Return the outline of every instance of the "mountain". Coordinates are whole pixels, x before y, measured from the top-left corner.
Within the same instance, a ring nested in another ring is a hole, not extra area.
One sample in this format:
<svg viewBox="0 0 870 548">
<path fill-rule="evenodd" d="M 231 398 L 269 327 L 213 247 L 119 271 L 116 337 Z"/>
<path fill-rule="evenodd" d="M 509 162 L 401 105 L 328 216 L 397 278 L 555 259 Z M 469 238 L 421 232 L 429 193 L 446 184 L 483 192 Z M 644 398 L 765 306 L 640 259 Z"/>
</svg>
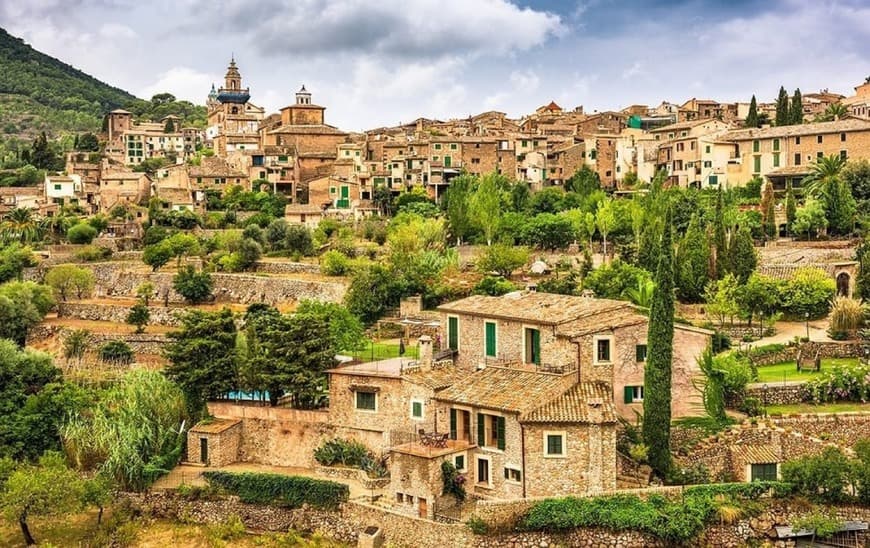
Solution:
<svg viewBox="0 0 870 548">
<path fill-rule="evenodd" d="M 51 135 L 75 131 L 96 131 L 100 129 L 103 115 L 110 110 L 128 105 L 136 99 L 132 94 L 107 84 L 65 63 L 42 53 L 0 28 L 0 139 L 13 136 L 29 139 L 41 131 L 45 131 Z"/>
</svg>

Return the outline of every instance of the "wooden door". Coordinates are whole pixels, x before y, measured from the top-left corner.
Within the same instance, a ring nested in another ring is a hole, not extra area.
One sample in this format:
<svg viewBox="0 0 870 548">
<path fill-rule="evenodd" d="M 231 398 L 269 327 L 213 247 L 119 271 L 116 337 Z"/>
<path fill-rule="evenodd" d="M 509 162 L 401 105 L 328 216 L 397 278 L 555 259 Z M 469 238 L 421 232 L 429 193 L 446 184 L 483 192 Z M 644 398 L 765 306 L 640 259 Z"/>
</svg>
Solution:
<svg viewBox="0 0 870 548">
<path fill-rule="evenodd" d="M 200 443 L 201 463 L 208 465 L 209 460 L 208 459 L 208 439 L 204 437 L 200 438 Z"/>
<path fill-rule="evenodd" d="M 418 507 L 419 511 L 418 516 L 421 518 L 427 518 L 427 499 L 418 496 Z"/>
</svg>

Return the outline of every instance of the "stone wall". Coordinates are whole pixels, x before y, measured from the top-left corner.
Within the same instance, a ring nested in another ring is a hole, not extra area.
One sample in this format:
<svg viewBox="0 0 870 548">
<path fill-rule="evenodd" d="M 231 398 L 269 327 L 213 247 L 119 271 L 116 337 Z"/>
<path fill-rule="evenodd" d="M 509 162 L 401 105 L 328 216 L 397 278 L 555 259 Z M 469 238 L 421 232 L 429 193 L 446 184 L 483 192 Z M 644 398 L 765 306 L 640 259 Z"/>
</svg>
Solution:
<svg viewBox="0 0 870 548">
<path fill-rule="evenodd" d="M 255 263 L 254 268 L 254 272 L 277 274 L 307 273 L 316 274 L 320 274 L 320 266 L 317 264 L 297 262 L 282 262 L 260 261 Z"/>
<path fill-rule="evenodd" d="M 335 428 L 328 423 L 328 412 L 316 410 L 300 410 L 251 404 L 239 404 L 228 402 L 208 402 L 209 414 L 218 418 L 242 420 L 241 438 L 238 454 L 239 461 L 278 466 L 311 467 L 315 465 L 313 454 L 322 441 L 336 436 Z"/>
<path fill-rule="evenodd" d="M 211 500 L 188 500 L 170 491 L 144 493 L 126 493 L 122 495 L 150 516 L 203 524 L 223 523 L 233 516 L 238 516 L 248 529 L 259 531 L 285 531 L 291 529 L 308 534 L 316 532 L 350 545 L 355 545 L 360 533 L 370 526 L 380 527 L 386 545 L 401 548 L 442 548 L 447 546 L 477 548 L 543 548 L 561 546 L 604 548 L 657 548 L 671 545 L 648 535 L 633 531 L 616 532 L 592 528 L 580 528 L 560 533 L 536 532 L 511 532 L 474 535 L 464 524 L 447 524 L 418 518 L 358 501 L 347 502 L 337 511 L 326 511 L 309 508 L 290 509 L 241 503 L 237 497 L 224 497 Z M 757 543 L 776 540 L 770 537 L 774 526 L 787 524 L 809 513 L 805 505 L 792 505 L 785 501 L 772 501 L 771 505 L 759 515 L 741 520 L 735 524 L 710 526 L 697 541 L 697 545 L 733 548 L 745 546 L 751 540 Z M 870 508 L 849 506 L 830 507 L 840 520 L 870 521 Z M 793 547 L 794 541 L 775 541 L 777 547 Z"/>
<path fill-rule="evenodd" d="M 781 351 L 768 353 L 761 356 L 752 356 L 752 362 L 757 366 L 771 365 L 791 361 L 796 361 L 799 350 L 803 349 L 805 354 L 814 357 L 817 349 L 821 358 L 842 358 L 859 357 L 863 355 L 861 344 L 855 341 L 814 341 L 796 345 L 785 346 Z"/>
<path fill-rule="evenodd" d="M 616 426 L 612 424 L 568 424 L 564 425 L 550 424 L 526 424 L 525 429 L 525 440 L 526 456 L 525 460 L 526 494 L 531 497 L 612 489 L 616 488 Z M 549 457 L 545 455 L 545 433 L 554 431 L 565 432 L 565 456 L 560 458 Z"/>
<path fill-rule="evenodd" d="M 746 389 L 743 395 L 735 395 L 726 402 L 727 407 L 734 409 L 739 409 L 742 405 L 746 398 L 756 398 L 763 406 L 772 405 L 783 405 L 801 403 L 807 399 L 805 389 L 803 383 L 789 384 L 774 383 L 772 382 L 761 386 L 754 386 Z"/>
<path fill-rule="evenodd" d="M 846 447 L 852 447 L 857 440 L 870 437 L 870 413 L 853 412 L 855 413 L 823 414 L 799 414 L 780 417 L 770 417 L 770 422 L 779 427 Z"/>
<path fill-rule="evenodd" d="M 132 305 L 112 304 L 103 304 L 83 302 L 60 302 L 57 306 L 58 317 L 65 317 L 96 321 L 107 321 L 120 324 L 125 324 L 127 316 Z M 148 307 L 150 315 L 148 325 L 180 326 L 180 322 L 176 314 L 188 309 L 178 306 L 165 307 L 152 305 Z"/>
<path fill-rule="evenodd" d="M 259 302 L 270 304 L 293 302 L 309 299 L 331 302 L 342 302 L 347 289 L 346 284 L 341 281 L 329 281 L 309 280 L 263 275 L 236 273 L 213 273 L 214 289 L 213 293 L 215 302 L 248 304 Z M 136 290 L 143 282 L 150 281 L 155 287 L 155 300 L 162 300 L 167 292 L 169 301 L 173 303 L 183 302 L 184 298 L 172 289 L 172 279 L 174 274 L 167 272 L 150 272 L 140 264 L 121 262 L 84 263 L 80 267 L 92 270 L 95 276 L 94 295 L 98 297 L 136 297 Z M 25 279 L 42 282 L 46 268 L 36 267 L 25 270 Z"/>
<path fill-rule="evenodd" d="M 160 355 L 168 339 L 164 334 L 152 333 L 145 333 L 140 334 L 130 333 L 90 333 L 91 347 L 96 348 L 109 341 L 120 340 L 127 342 L 136 354 L 145 354 Z M 27 344 L 31 345 L 56 336 L 62 338 L 73 329 L 63 326 L 46 324 L 42 323 L 35 326 L 28 331 Z"/>
</svg>

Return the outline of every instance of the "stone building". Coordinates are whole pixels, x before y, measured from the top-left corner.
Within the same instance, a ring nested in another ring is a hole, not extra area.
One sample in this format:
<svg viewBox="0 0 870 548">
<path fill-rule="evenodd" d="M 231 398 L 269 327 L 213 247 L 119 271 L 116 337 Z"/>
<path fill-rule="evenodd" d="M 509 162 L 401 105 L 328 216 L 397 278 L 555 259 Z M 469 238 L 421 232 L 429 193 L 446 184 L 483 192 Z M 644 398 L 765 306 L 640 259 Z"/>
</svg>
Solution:
<svg viewBox="0 0 870 548">
<path fill-rule="evenodd" d="M 208 421 L 200 422 L 188 431 L 187 440 L 187 462 L 201 464 L 205 466 L 221 467 L 237 462 L 239 458 L 239 450 L 242 432 L 242 421 L 238 419 L 212 419 Z"/>
<path fill-rule="evenodd" d="M 224 85 L 216 91 L 213 86 L 207 102 L 207 123 L 206 138 L 212 142 L 212 147 L 218 157 L 226 157 L 237 151 L 254 150 L 260 148 L 259 125 L 264 117 L 264 109 L 250 102 L 250 88 L 242 88 L 242 78 L 234 58 L 230 62 L 226 73 Z"/>
</svg>

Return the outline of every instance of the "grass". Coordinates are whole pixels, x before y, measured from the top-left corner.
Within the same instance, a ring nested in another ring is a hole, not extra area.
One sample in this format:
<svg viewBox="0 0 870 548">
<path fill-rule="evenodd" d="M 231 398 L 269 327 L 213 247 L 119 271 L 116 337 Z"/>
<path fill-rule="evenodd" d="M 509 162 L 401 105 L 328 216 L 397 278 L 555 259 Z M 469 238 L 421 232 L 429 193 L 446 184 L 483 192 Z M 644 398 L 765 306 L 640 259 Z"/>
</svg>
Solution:
<svg viewBox="0 0 870 548">
<path fill-rule="evenodd" d="M 758 378 L 756 382 L 764 382 L 771 383 L 787 381 L 806 381 L 820 374 L 813 371 L 797 371 L 795 361 L 790 361 L 767 366 L 757 366 Z M 857 365 L 859 361 L 858 358 L 824 358 L 821 365 L 822 371 L 830 368 L 849 365 Z"/>
<path fill-rule="evenodd" d="M 359 351 L 353 352 L 353 356 L 365 361 L 379 360 L 399 357 L 399 342 L 377 342 L 369 341 L 364 349 Z M 418 359 L 418 349 L 417 344 L 409 343 L 405 345 L 405 352 L 402 357 L 413 359 Z"/>
<path fill-rule="evenodd" d="M 818 404 L 807 403 L 778 405 L 772 405 L 765 407 L 769 415 L 777 414 L 818 413 L 836 413 L 859 412 L 870 412 L 870 403 L 846 402 L 835 402 L 837 403 Z"/>
</svg>

